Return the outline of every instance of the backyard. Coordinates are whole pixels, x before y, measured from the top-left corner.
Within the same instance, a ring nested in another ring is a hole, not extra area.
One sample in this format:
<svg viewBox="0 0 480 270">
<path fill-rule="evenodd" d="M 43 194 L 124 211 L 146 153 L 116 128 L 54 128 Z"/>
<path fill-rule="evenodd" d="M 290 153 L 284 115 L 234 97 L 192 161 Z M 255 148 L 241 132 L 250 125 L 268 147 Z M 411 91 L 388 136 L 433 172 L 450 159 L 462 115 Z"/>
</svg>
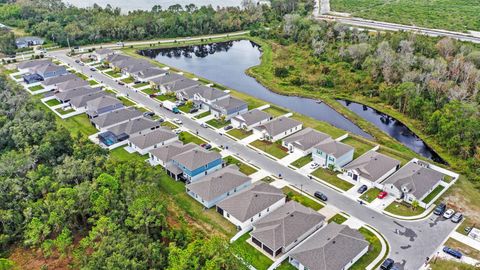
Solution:
<svg viewBox="0 0 480 270">
<path fill-rule="evenodd" d="M 256 173 L 258 170 L 253 167 L 246 164 L 242 162 L 234 157 L 230 156 L 228 156 L 224 158 L 224 162 L 225 161 L 227 165 L 233 164 L 238 166 L 239 167 L 239 171 L 248 176 L 249 175 Z"/>
<path fill-rule="evenodd" d="M 55 106 L 61 104 L 57 99 L 52 99 L 45 102 L 48 106 L 51 106 L 49 107 Z"/>
<path fill-rule="evenodd" d="M 28 88 L 28 89 L 33 92 L 42 90 L 45 88 L 41 85 L 36 85 L 34 86 Z"/>
<path fill-rule="evenodd" d="M 346 191 L 353 187 L 354 185 L 348 182 L 337 177 L 338 172 L 327 169 L 320 168 L 311 173 L 313 174 L 312 175 L 336 187 L 342 190 Z"/>
<path fill-rule="evenodd" d="M 310 198 L 305 196 L 289 187 L 283 187 L 282 190 L 289 200 L 293 200 L 307 207 L 311 208 L 316 211 L 317 211 L 324 207 L 325 206 L 316 201 Z"/>
<path fill-rule="evenodd" d="M 272 115 L 272 116 L 276 117 L 287 114 L 288 112 L 290 112 L 285 109 L 279 107 L 273 106 L 271 105 L 270 107 L 263 110 L 265 112 Z"/>
<path fill-rule="evenodd" d="M 247 241 L 250 237 L 249 233 L 247 233 L 232 243 L 231 245 L 235 253 L 242 257 L 246 262 L 250 264 L 258 270 L 266 270 L 273 262 L 272 260 L 252 246 Z"/>
<path fill-rule="evenodd" d="M 288 155 L 287 151 L 281 144 L 281 142 L 274 142 L 274 143 L 267 141 L 259 140 L 257 140 L 249 144 L 256 148 L 261 150 L 279 159 L 281 159 Z"/>
<path fill-rule="evenodd" d="M 425 210 L 424 208 L 420 207 L 415 208 L 415 209 L 410 205 L 406 203 L 404 203 L 392 202 L 391 204 L 387 206 L 384 210 L 385 211 L 392 214 L 402 216 L 416 216 L 422 214 Z"/>
<path fill-rule="evenodd" d="M 253 134 L 253 131 L 248 131 L 241 129 L 233 129 L 231 130 L 226 133 L 240 140 L 245 138 Z"/>
<path fill-rule="evenodd" d="M 349 145 L 355 148 L 354 153 L 354 159 L 362 155 L 366 152 L 372 149 L 374 146 L 361 141 L 360 140 L 353 137 L 347 137 L 347 138 L 341 141 L 341 142 Z"/>
<path fill-rule="evenodd" d="M 57 108 L 55 111 L 62 115 L 65 115 L 70 113 L 75 112 L 75 110 L 69 107 L 67 108 Z"/>
</svg>

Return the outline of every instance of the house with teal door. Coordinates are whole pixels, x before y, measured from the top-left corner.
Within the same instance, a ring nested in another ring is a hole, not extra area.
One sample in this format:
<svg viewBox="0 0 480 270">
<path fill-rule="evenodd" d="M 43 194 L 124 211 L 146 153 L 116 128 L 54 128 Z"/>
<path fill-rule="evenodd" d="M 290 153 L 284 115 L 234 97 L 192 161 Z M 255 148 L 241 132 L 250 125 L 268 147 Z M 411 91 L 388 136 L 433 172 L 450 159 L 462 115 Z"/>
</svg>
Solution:
<svg viewBox="0 0 480 270">
<path fill-rule="evenodd" d="M 199 147 L 197 147 L 188 151 L 178 155 L 172 158 L 173 164 L 175 166 L 182 172 L 181 178 L 183 178 L 187 183 L 191 183 L 197 181 L 203 177 L 222 168 L 223 163 L 222 156 L 218 152 L 214 151 L 208 151 Z"/>
<path fill-rule="evenodd" d="M 342 143 L 332 139 L 333 138 L 328 138 L 315 146 L 312 152 L 312 159 L 322 167 L 327 168 L 333 166 L 335 170 L 339 170 L 345 165 L 353 160 L 354 150 L 352 146 Z"/>
</svg>

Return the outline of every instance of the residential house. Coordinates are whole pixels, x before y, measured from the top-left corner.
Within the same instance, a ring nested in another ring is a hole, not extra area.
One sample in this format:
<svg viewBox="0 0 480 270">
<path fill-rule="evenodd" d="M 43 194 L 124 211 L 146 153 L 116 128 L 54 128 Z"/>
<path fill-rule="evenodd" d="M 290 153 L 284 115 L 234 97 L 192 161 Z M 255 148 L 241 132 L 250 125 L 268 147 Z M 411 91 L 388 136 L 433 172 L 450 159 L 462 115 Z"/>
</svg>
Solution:
<svg viewBox="0 0 480 270">
<path fill-rule="evenodd" d="M 137 81 L 146 81 L 151 78 L 164 75 L 168 72 L 167 71 L 157 67 L 152 67 L 141 70 L 137 72 L 132 73 L 132 77 Z"/>
<path fill-rule="evenodd" d="M 227 97 L 229 98 L 224 98 L 214 102 L 210 105 L 210 109 L 213 116 L 217 118 L 223 117 L 227 120 L 229 120 L 233 117 L 238 116 L 241 114 L 248 112 L 248 104 L 245 102 L 239 99 L 231 97 Z"/>
<path fill-rule="evenodd" d="M 288 261 L 295 267 L 300 270 L 347 270 L 364 255 L 368 252 L 369 247 L 369 243 L 361 233 L 357 230 L 352 229 L 345 225 L 340 225 L 332 221 L 322 229 L 318 231 L 302 243 L 290 253 Z"/>
<path fill-rule="evenodd" d="M 36 83 L 41 82 L 44 80 L 41 76 L 35 73 L 36 74 L 27 74 L 23 76 L 23 80 L 26 85 L 27 83 L 27 85 Z"/>
<path fill-rule="evenodd" d="M 162 146 L 170 144 L 178 141 L 177 135 L 169 129 L 161 127 L 161 128 L 155 130 L 138 136 L 130 137 L 128 146 L 137 152 L 142 155 L 148 154 L 150 150 L 158 148 Z"/>
<path fill-rule="evenodd" d="M 100 142 L 107 146 L 109 146 L 121 143 L 127 144 L 129 138 L 144 134 L 152 131 L 156 129 L 160 128 L 160 123 L 144 117 L 139 118 L 133 119 L 120 124 L 114 126 L 107 129 L 107 131 L 102 133 L 98 135 Z"/>
<path fill-rule="evenodd" d="M 222 200 L 243 190 L 252 184 L 252 179 L 240 172 L 238 167 L 235 165 L 231 165 L 206 176 L 198 181 L 186 185 L 186 192 L 188 194 L 207 208 L 210 208 L 214 206 Z"/>
<path fill-rule="evenodd" d="M 164 86 L 170 83 L 184 79 L 185 79 L 185 77 L 176 73 L 167 72 L 164 76 L 153 78 L 149 80 L 153 89 L 156 89 L 162 92 L 162 93 L 166 93 L 167 91 L 166 87 Z"/>
<path fill-rule="evenodd" d="M 197 86 L 187 88 L 176 92 L 177 98 L 180 100 L 188 100 L 197 101 L 202 102 L 206 109 L 207 109 L 214 103 L 219 101 L 231 97 L 228 93 L 217 89 L 202 85 L 195 85 Z"/>
<path fill-rule="evenodd" d="M 90 119 L 95 118 L 102 114 L 116 110 L 124 107 L 123 103 L 119 100 L 116 98 L 109 95 L 106 95 L 93 100 L 88 101 L 87 104 L 87 109 L 86 113 Z"/>
<path fill-rule="evenodd" d="M 98 130 L 103 131 L 108 128 L 128 121 L 137 118 L 142 117 L 143 113 L 133 108 L 122 108 L 117 110 L 113 111 L 100 115 L 96 118 L 90 119 L 91 122 Z"/>
<path fill-rule="evenodd" d="M 52 63 L 44 65 L 38 66 L 31 68 L 31 73 L 33 74 L 37 74 L 43 78 L 43 80 L 54 77 L 62 75 L 68 74 L 68 72 L 65 66 L 55 65 L 57 64 Z"/>
<path fill-rule="evenodd" d="M 126 63 L 124 67 L 121 68 L 123 73 L 125 74 L 133 77 L 136 73 L 155 67 L 149 61 L 141 59 L 132 59 L 123 63 Z"/>
<path fill-rule="evenodd" d="M 121 54 L 112 54 L 107 56 L 106 56 L 103 61 L 105 63 L 110 64 L 108 65 L 112 68 L 117 68 L 121 69 L 121 68 L 126 66 L 131 63 L 130 61 L 134 58 Z"/>
<path fill-rule="evenodd" d="M 172 158 L 173 165 L 177 167 L 182 171 L 180 178 L 184 179 L 188 183 L 194 182 L 209 174 L 222 168 L 223 164 L 222 156 L 218 152 L 214 151 L 209 151 L 204 149 L 200 147 L 198 147 L 177 155 Z"/>
<path fill-rule="evenodd" d="M 251 227 L 252 223 L 267 215 L 273 211 L 284 205 L 286 201 L 286 197 L 281 190 L 273 186 L 260 181 L 238 193 L 223 200 L 216 205 L 216 211 L 236 226 L 238 230 L 247 229 Z"/>
<path fill-rule="evenodd" d="M 150 164 L 154 165 L 160 165 L 165 168 L 174 168 L 172 158 L 177 155 L 181 154 L 198 147 L 199 146 L 193 143 L 189 143 L 184 145 L 180 143 L 175 143 L 167 145 L 159 147 L 155 149 L 150 150 L 149 157 Z M 167 169 L 167 174 L 177 180 L 178 180 L 175 176 L 179 174 L 170 174 Z M 174 171 L 180 171 L 179 169 Z"/>
<path fill-rule="evenodd" d="M 231 123 L 234 128 L 243 129 L 249 131 L 254 127 L 260 125 L 261 125 L 273 119 L 273 117 L 269 114 L 263 111 L 257 109 L 253 109 L 255 110 L 252 110 L 234 117 L 231 119 Z"/>
<path fill-rule="evenodd" d="M 348 145 L 337 141 L 330 138 L 328 138 L 315 146 L 312 152 L 312 156 L 313 160 L 321 166 L 325 168 L 332 166 L 334 169 L 339 170 L 348 163 L 353 160 L 354 148 Z"/>
<path fill-rule="evenodd" d="M 78 79 L 78 77 L 74 74 L 69 73 L 67 74 L 55 77 L 49 78 L 41 82 L 41 84 L 44 88 L 45 89 L 52 90 L 57 88 L 58 84 L 59 84 L 72 80 Z"/>
<path fill-rule="evenodd" d="M 101 97 L 106 95 L 108 94 L 103 91 L 99 92 L 98 92 L 85 95 L 71 98 L 69 103 L 72 108 L 78 111 L 86 111 L 87 109 L 87 102 Z"/>
<path fill-rule="evenodd" d="M 89 83 L 86 81 L 78 77 L 76 78 L 59 83 L 58 83 L 56 87 L 56 91 L 64 92 L 65 91 L 69 91 L 69 90 L 87 86 L 89 86 Z"/>
<path fill-rule="evenodd" d="M 82 86 L 84 87 L 75 88 L 68 91 L 62 92 L 56 92 L 55 94 L 55 98 L 61 103 L 67 103 L 73 98 L 79 97 L 95 93 L 102 91 L 102 87 L 93 88 L 89 86 Z"/>
<path fill-rule="evenodd" d="M 324 133 L 315 130 L 311 128 L 306 128 L 288 137 L 283 140 L 283 146 L 291 152 L 301 153 L 304 156 L 312 153 L 313 147 L 327 139 L 332 137 Z"/>
<path fill-rule="evenodd" d="M 431 193 L 435 188 L 441 184 L 444 179 L 445 175 L 438 171 L 431 169 L 428 163 L 411 161 L 397 171 L 383 182 L 383 190 L 398 199 L 402 199 L 410 204 L 414 201 L 418 201 L 420 206 L 427 208 L 430 206 L 433 201 L 424 204 L 423 199 Z"/>
<path fill-rule="evenodd" d="M 296 120 L 285 117 L 280 117 L 271 121 L 253 128 L 254 134 L 260 135 L 260 139 L 274 142 L 284 138 L 292 134 L 301 130 L 303 126 L 303 123 Z"/>
<path fill-rule="evenodd" d="M 109 56 L 115 54 L 115 51 L 112 50 L 107 48 L 102 48 L 100 49 L 96 49 L 90 56 L 90 58 L 96 61 L 98 61 L 100 62 L 104 60 Z"/>
<path fill-rule="evenodd" d="M 373 186 L 381 189 L 383 187 L 380 183 L 400 168 L 400 161 L 397 160 L 385 155 L 372 150 L 371 150 L 344 166 L 343 169 L 344 173 L 343 174 L 348 180 L 359 182 L 368 186 L 371 187 Z"/>
<path fill-rule="evenodd" d="M 25 36 L 27 37 L 22 37 L 16 38 L 15 42 L 18 49 L 19 48 L 25 48 L 34 46 L 43 45 L 44 41 L 42 38 L 34 36 Z"/>
<path fill-rule="evenodd" d="M 163 84 L 160 88 L 160 89 L 163 94 L 174 93 L 193 87 L 199 85 L 197 81 L 186 78 L 182 78 L 184 79 L 177 80 L 167 83 Z M 177 97 L 179 97 L 178 95 L 177 93 Z"/>
<path fill-rule="evenodd" d="M 51 60 L 49 59 L 43 59 L 39 60 L 36 60 L 18 63 L 17 67 L 20 73 L 33 73 L 32 71 L 38 66 L 42 66 L 52 64 Z"/>
</svg>

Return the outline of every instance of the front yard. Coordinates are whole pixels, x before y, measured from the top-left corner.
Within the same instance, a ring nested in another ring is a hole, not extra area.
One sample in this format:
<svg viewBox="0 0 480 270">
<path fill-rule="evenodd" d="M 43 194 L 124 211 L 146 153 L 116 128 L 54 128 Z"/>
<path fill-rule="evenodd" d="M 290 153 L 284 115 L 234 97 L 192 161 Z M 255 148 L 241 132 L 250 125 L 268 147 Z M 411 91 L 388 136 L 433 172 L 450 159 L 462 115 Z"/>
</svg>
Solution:
<svg viewBox="0 0 480 270">
<path fill-rule="evenodd" d="M 148 89 L 141 90 L 142 92 L 148 95 L 152 95 L 157 93 L 158 91 L 151 88 L 146 88 Z"/>
<path fill-rule="evenodd" d="M 246 164 L 242 162 L 234 157 L 230 156 L 228 156 L 224 158 L 224 162 L 225 161 L 227 165 L 233 164 L 238 166 L 239 167 L 239 171 L 248 176 L 249 175 L 256 173 L 258 170 L 253 167 Z"/>
<path fill-rule="evenodd" d="M 312 199 L 306 196 L 305 196 L 289 187 L 283 187 L 282 190 L 289 200 L 293 200 L 307 207 L 311 208 L 316 211 L 317 211 L 324 207 L 325 206 Z"/>
<path fill-rule="evenodd" d="M 139 83 L 134 85 L 133 87 L 136 88 L 141 88 L 142 87 L 147 86 L 150 84 L 147 82 L 143 82 L 145 83 Z"/>
<path fill-rule="evenodd" d="M 161 126 L 169 128 L 173 130 L 178 128 L 178 126 L 168 121 L 165 121 L 161 123 Z"/>
<path fill-rule="evenodd" d="M 120 80 L 126 84 L 129 84 L 134 82 L 135 81 L 133 77 L 127 77 L 127 78 Z"/>
<path fill-rule="evenodd" d="M 231 130 L 226 133 L 240 140 L 245 138 L 253 134 L 253 131 L 248 131 L 241 129 L 233 129 Z"/>
<path fill-rule="evenodd" d="M 201 113 L 195 116 L 194 118 L 196 119 L 200 119 L 210 115 L 211 113 L 210 111 L 206 111 L 206 112 Z"/>
<path fill-rule="evenodd" d="M 402 216 L 416 216 L 422 214 L 425 210 L 424 208 L 420 207 L 418 207 L 414 209 L 410 205 L 405 202 L 400 203 L 396 202 L 392 202 L 391 204 L 387 206 L 384 210 L 385 211 L 392 214 Z"/>
<path fill-rule="evenodd" d="M 328 169 L 319 168 L 313 172 L 312 171 L 312 175 L 330 184 L 335 186 L 340 189 L 346 191 L 353 187 L 354 185 L 348 182 L 337 177 L 338 172 L 332 171 Z"/>
<path fill-rule="evenodd" d="M 328 223 L 333 222 L 337 223 L 338 224 L 343 224 L 347 219 L 346 217 L 341 214 L 337 213 L 339 214 L 336 214 L 328 220 Z"/>
<path fill-rule="evenodd" d="M 28 88 L 28 89 L 33 92 L 42 90 L 45 88 L 41 85 L 36 85 L 34 86 Z"/>
<path fill-rule="evenodd" d="M 186 104 L 179 106 L 178 107 L 179 110 L 185 113 L 190 113 L 190 110 L 194 108 L 194 107 L 193 103 L 189 102 L 186 103 Z"/>
<path fill-rule="evenodd" d="M 186 144 L 191 142 L 196 144 L 199 145 L 206 143 L 204 140 L 188 132 L 184 131 L 179 134 L 179 140 Z"/>
<path fill-rule="evenodd" d="M 93 80 L 88 80 L 89 85 L 92 86 L 100 84 L 95 80 L 91 79 Z"/>
<path fill-rule="evenodd" d="M 125 97 L 117 97 L 124 105 L 124 106 L 128 107 L 137 104 L 135 103 L 129 99 Z"/>
<path fill-rule="evenodd" d="M 230 124 L 230 122 L 228 119 L 227 121 L 219 119 L 212 119 L 208 121 L 205 123 L 215 128 L 221 128 Z"/>
<path fill-rule="evenodd" d="M 122 73 L 120 72 L 116 72 L 115 70 L 112 70 L 105 72 L 105 74 L 113 78 L 118 78 L 122 77 Z"/>
<path fill-rule="evenodd" d="M 159 100 L 160 101 L 170 100 L 170 101 L 174 102 L 176 101 L 176 97 L 173 95 L 158 95 L 154 97 L 156 98 L 155 99 Z"/>
<path fill-rule="evenodd" d="M 288 155 L 287 149 L 282 146 L 281 142 L 277 142 L 273 143 L 268 141 L 257 140 L 249 144 L 256 148 L 261 150 L 279 159 L 281 159 L 286 156 Z"/>
<path fill-rule="evenodd" d="M 307 155 L 307 156 L 302 157 L 296 160 L 289 165 L 291 165 L 297 168 L 300 168 L 306 165 L 312 161 L 312 159 L 311 155 Z"/>
<path fill-rule="evenodd" d="M 381 191 L 380 189 L 376 188 L 370 188 L 370 189 L 360 196 L 360 200 L 361 199 L 369 203 L 376 199 L 378 195 Z"/>
</svg>

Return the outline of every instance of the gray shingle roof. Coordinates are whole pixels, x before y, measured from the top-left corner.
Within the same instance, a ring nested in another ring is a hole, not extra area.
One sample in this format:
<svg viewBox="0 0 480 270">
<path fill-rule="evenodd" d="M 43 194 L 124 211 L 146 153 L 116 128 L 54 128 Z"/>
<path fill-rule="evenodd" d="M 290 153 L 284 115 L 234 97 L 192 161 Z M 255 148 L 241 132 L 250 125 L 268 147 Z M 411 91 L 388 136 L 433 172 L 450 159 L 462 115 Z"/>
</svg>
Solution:
<svg viewBox="0 0 480 270">
<path fill-rule="evenodd" d="M 255 129 L 262 131 L 266 131 L 269 135 L 273 137 L 285 132 L 289 130 L 290 129 L 302 124 L 302 123 L 296 120 L 285 117 L 279 117 L 269 122 L 259 126 L 255 127 Z"/>
<path fill-rule="evenodd" d="M 19 63 L 17 67 L 20 69 L 22 69 L 33 68 L 37 66 L 41 66 L 45 65 L 52 64 L 52 63 L 50 59 L 44 59 L 40 60 L 36 60 L 25 62 Z"/>
<path fill-rule="evenodd" d="M 58 84 L 75 79 L 79 79 L 78 78 L 75 74 L 67 74 L 65 75 L 58 76 L 50 78 L 49 78 L 42 82 L 43 85 L 46 86 L 54 85 Z"/>
<path fill-rule="evenodd" d="M 156 149 L 151 150 L 150 153 L 157 158 L 163 162 L 167 162 L 169 161 L 175 156 L 188 151 L 190 150 L 198 147 L 198 145 L 191 143 L 185 144 L 187 145 L 183 145 L 180 143 L 174 143 L 169 145 L 160 147 Z"/>
<path fill-rule="evenodd" d="M 323 223 L 325 219 L 325 217 L 312 209 L 304 206 L 294 201 L 290 201 L 253 224 L 254 229 L 250 235 L 260 241 L 274 251 L 278 250 L 279 248 L 286 247 L 292 244 L 311 229 Z"/>
<path fill-rule="evenodd" d="M 130 138 L 130 142 L 141 149 L 144 149 L 155 145 L 177 137 L 177 135 L 169 129 L 164 128 L 160 128 L 151 132 Z"/>
<path fill-rule="evenodd" d="M 89 86 L 85 86 L 83 87 L 75 88 L 68 91 L 63 92 L 59 92 L 55 94 L 55 97 L 60 100 L 69 100 L 76 97 L 80 97 L 81 96 L 99 92 L 103 90 L 102 89 L 101 87 L 95 88 L 93 88 Z"/>
<path fill-rule="evenodd" d="M 107 95 L 106 93 L 102 91 L 103 92 L 98 92 L 81 96 L 72 98 L 69 103 L 73 106 L 77 108 L 83 107 L 86 106 L 86 105 L 88 101 L 96 99 L 103 96 Z"/>
<path fill-rule="evenodd" d="M 97 49 L 96 48 L 95 53 L 101 55 L 106 55 L 113 54 L 114 52 L 113 50 L 106 48 L 100 48 L 102 49 Z"/>
<path fill-rule="evenodd" d="M 133 134 L 146 130 L 156 127 L 160 126 L 161 125 L 157 122 L 143 117 L 135 119 L 131 120 L 130 120 L 124 123 L 108 128 L 108 130 L 116 135 L 119 135 L 123 133 L 129 135 Z"/>
<path fill-rule="evenodd" d="M 341 270 L 365 249 L 369 244 L 365 239 L 361 233 L 344 225 L 340 225 L 334 222 L 333 222 L 317 232 L 291 252 L 290 256 L 306 267 L 311 270 Z"/>
<path fill-rule="evenodd" d="M 410 162 L 401 168 L 391 176 L 382 183 L 385 185 L 392 184 L 400 190 L 403 191 L 403 187 L 407 188 L 411 194 L 412 194 L 418 199 L 423 198 L 426 194 L 428 192 L 444 178 L 444 174 L 441 173 L 432 169 L 421 166 L 413 162 Z"/>
<path fill-rule="evenodd" d="M 154 66 L 149 62 L 145 60 L 135 59 L 134 61 L 133 59 L 129 65 L 125 67 L 125 70 L 130 73 L 135 73 L 152 68 L 156 67 Z"/>
<path fill-rule="evenodd" d="M 238 121 L 243 122 L 248 126 L 255 124 L 263 120 L 266 120 L 271 118 L 272 116 L 269 114 L 263 111 L 256 109 L 249 111 L 241 115 L 233 117 Z"/>
<path fill-rule="evenodd" d="M 223 97 L 228 96 L 229 94 L 223 91 L 203 85 L 197 85 L 197 86 L 186 89 L 182 91 L 182 94 L 191 99 L 193 98 L 195 94 L 196 94 L 202 97 L 207 100 L 214 100 Z"/>
<path fill-rule="evenodd" d="M 101 115 L 97 117 L 90 120 L 100 128 L 111 126 L 115 124 L 135 118 L 142 116 L 141 112 L 133 108 L 123 108 L 118 110 L 117 110 L 107 113 Z"/>
<path fill-rule="evenodd" d="M 364 178 L 374 182 L 384 175 L 393 168 L 400 165 L 400 161 L 397 160 L 375 151 L 368 151 L 363 155 L 354 160 L 342 168 L 348 170 L 355 170 Z"/>
<path fill-rule="evenodd" d="M 164 86 L 167 91 L 170 91 L 175 92 L 190 88 L 199 84 L 198 82 L 187 78 L 185 78 L 183 79 L 174 81 L 169 83 L 165 83 Z"/>
<path fill-rule="evenodd" d="M 209 151 L 202 148 L 198 147 L 177 155 L 171 159 L 186 167 L 188 170 L 192 171 L 206 165 L 215 160 L 220 159 L 222 157 L 218 152 L 214 151 Z"/>
<path fill-rule="evenodd" d="M 124 105 L 121 101 L 114 97 L 106 95 L 93 100 L 88 101 L 87 104 L 87 110 L 90 111 L 96 111 L 99 109 L 104 108 L 110 106 L 115 106 Z"/>
<path fill-rule="evenodd" d="M 227 212 L 238 220 L 244 222 L 264 210 L 271 206 L 275 203 L 285 198 L 285 196 L 281 190 L 265 183 L 257 182 L 252 186 L 242 191 L 235 195 L 220 202 L 217 206 Z"/>
<path fill-rule="evenodd" d="M 48 72 L 52 72 L 64 69 L 67 69 L 63 66 L 60 66 L 56 64 L 52 63 L 51 63 L 44 65 L 36 66 L 32 68 L 32 72 L 43 74 Z"/>
<path fill-rule="evenodd" d="M 330 138 L 327 138 L 327 139 L 320 143 L 315 146 L 315 148 L 320 150 L 323 152 L 333 156 L 337 158 L 342 156 L 352 150 L 355 150 L 352 146 L 339 142 Z"/>
<path fill-rule="evenodd" d="M 238 108 L 243 107 L 247 105 L 247 103 L 239 99 L 232 97 L 227 97 L 229 98 L 224 98 L 213 103 L 212 106 L 212 107 L 220 109 L 229 110 Z"/>
<path fill-rule="evenodd" d="M 324 133 L 315 130 L 311 128 L 307 128 L 299 132 L 284 139 L 284 142 L 291 144 L 300 149 L 304 151 L 311 149 L 311 148 L 325 140 L 332 137 Z"/>
<path fill-rule="evenodd" d="M 175 81 L 179 80 L 186 79 L 184 76 L 174 73 L 168 73 L 163 76 L 151 79 L 150 81 L 158 85 L 161 85 L 169 83 Z"/>
<path fill-rule="evenodd" d="M 105 60 L 108 62 L 112 63 L 113 65 L 117 65 L 115 64 L 132 59 L 131 57 L 120 54 L 115 54 L 107 56 Z"/>
<path fill-rule="evenodd" d="M 61 83 L 57 84 L 57 87 L 58 91 L 67 91 L 71 89 L 77 88 L 85 86 L 88 86 L 89 84 L 88 82 L 82 79 L 77 77 L 77 78 L 71 80 L 65 81 Z"/>
<path fill-rule="evenodd" d="M 147 78 L 155 76 L 158 76 L 166 73 L 167 71 L 164 70 L 156 67 L 151 67 L 135 73 L 142 78 Z"/>
<path fill-rule="evenodd" d="M 238 167 L 234 165 L 229 166 L 224 168 L 211 174 L 204 177 L 200 180 L 196 182 L 186 185 L 187 189 L 190 190 L 198 195 L 203 199 L 207 201 L 210 201 L 225 193 L 238 187 L 252 180 L 251 178 L 245 175 L 239 171 Z"/>
</svg>

